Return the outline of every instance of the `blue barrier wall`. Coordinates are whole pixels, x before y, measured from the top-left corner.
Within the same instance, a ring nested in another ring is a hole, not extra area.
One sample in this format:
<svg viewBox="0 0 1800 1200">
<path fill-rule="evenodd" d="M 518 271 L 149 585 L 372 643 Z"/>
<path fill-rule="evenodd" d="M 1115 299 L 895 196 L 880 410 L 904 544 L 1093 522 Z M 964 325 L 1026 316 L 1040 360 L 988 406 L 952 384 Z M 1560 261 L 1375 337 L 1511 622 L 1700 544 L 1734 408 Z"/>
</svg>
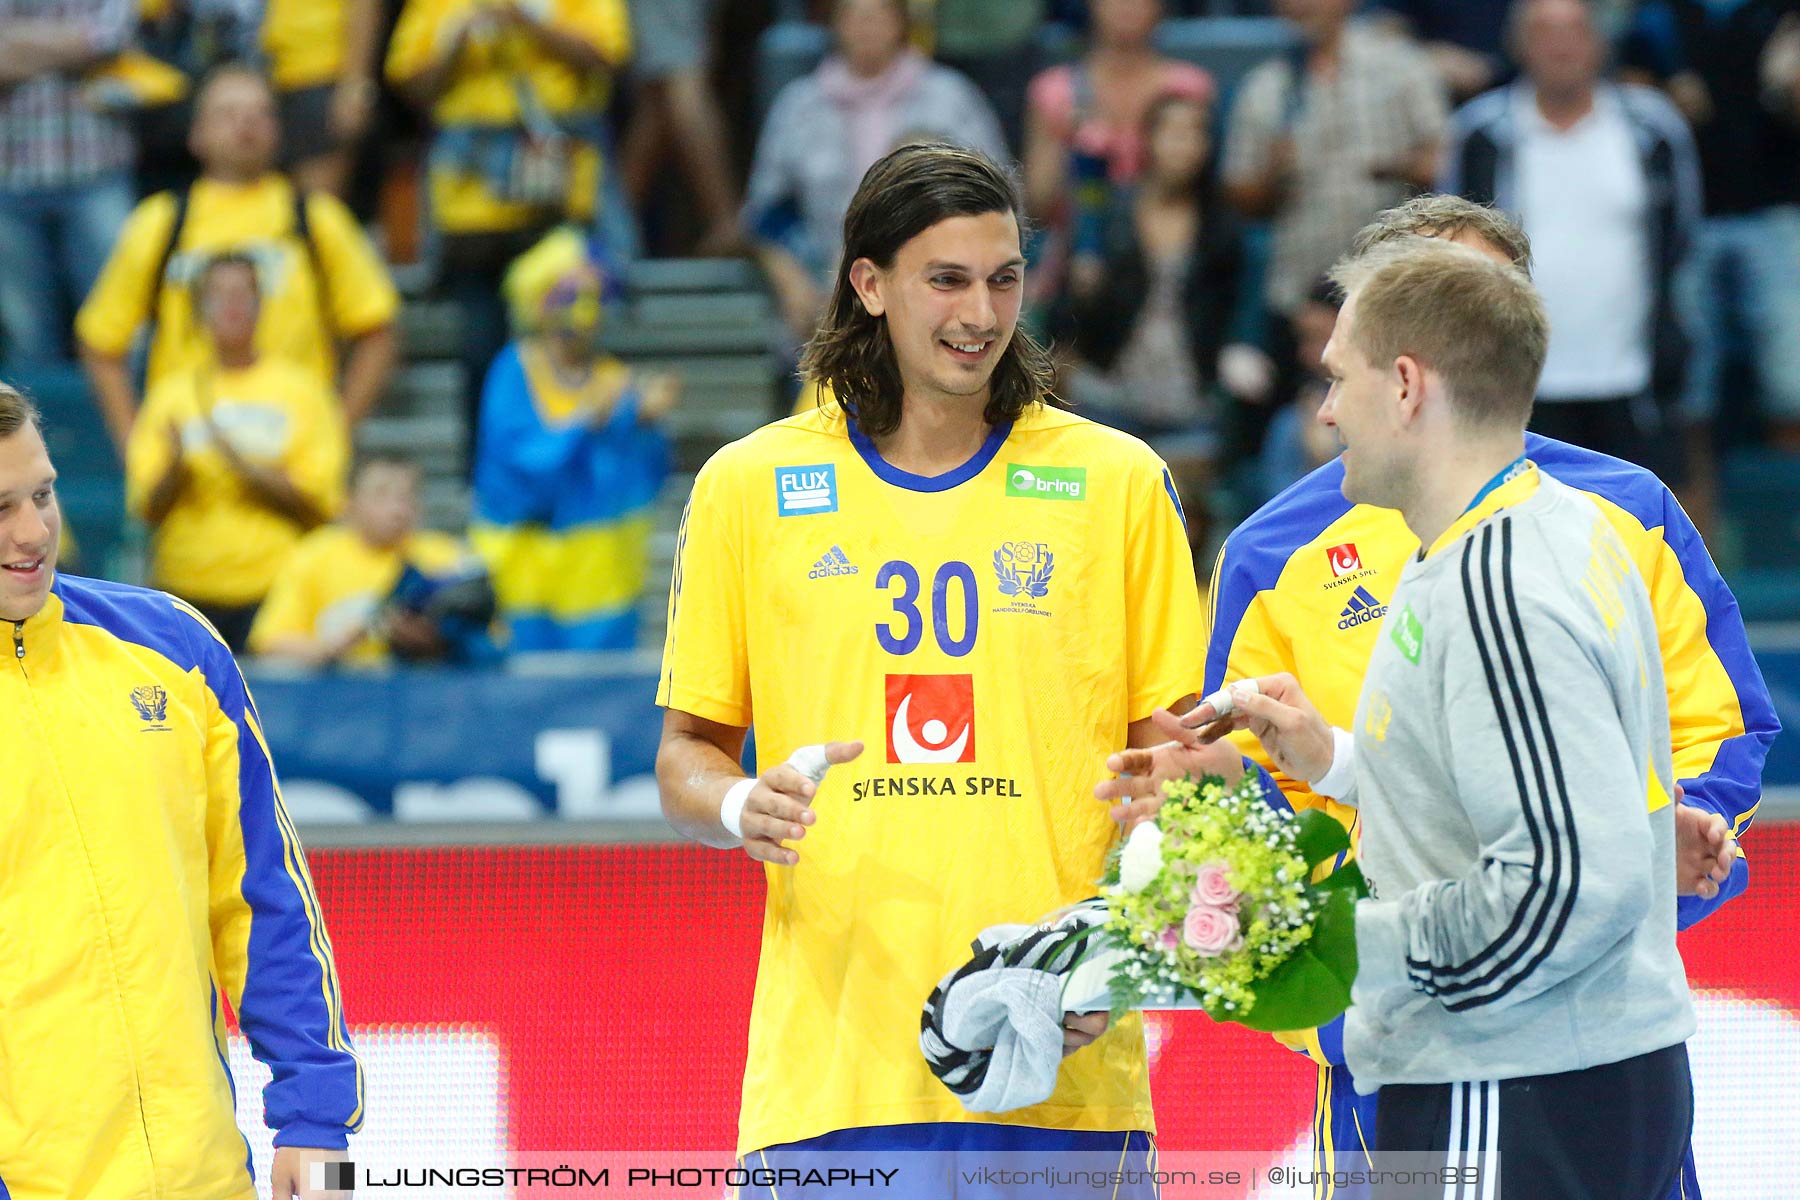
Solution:
<svg viewBox="0 0 1800 1200">
<path fill-rule="evenodd" d="M 657 677 L 648 672 L 534 678 L 497 672 L 431 669 L 366 675 L 343 674 L 307 679 L 252 676 L 252 686 L 290 806 L 301 821 L 341 821 L 393 817 L 404 820 L 522 819 L 553 814 L 577 819 L 657 816 L 652 775 L 662 713 L 654 704 Z"/>
<path fill-rule="evenodd" d="M 372 675 L 343 674 L 306 679 L 253 676 L 253 686 L 291 807 L 302 821 L 363 821 L 390 817 L 407 821 L 530 819 L 549 815 L 580 819 L 639 819 L 659 816 L 652 774 L 662 715 L 653 704 L 657 677 L 649 671 L 539 676 L 443 669 Z M 1765 787 L 1800 789 L 1800 706 L 1800 648 L 1758 653 L 1786 733 L 1776 741 L 1765 772 Z"/>
</svg>

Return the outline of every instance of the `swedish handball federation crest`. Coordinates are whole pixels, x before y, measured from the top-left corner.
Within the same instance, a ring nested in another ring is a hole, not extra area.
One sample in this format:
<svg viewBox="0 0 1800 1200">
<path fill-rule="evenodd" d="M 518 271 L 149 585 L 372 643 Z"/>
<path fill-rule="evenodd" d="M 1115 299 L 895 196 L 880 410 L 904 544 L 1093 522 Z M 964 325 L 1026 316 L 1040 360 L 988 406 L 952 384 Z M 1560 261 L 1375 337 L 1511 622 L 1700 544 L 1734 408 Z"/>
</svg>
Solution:
<svg viewBox="0 0 1800 1200">
<path fill-rule="evenodd" d="M 145 685 L 134 688 L 130 694 L 130 699 L 142 720 L 156 728 L 167 720 L 168 695 L 165 689 L 156 685 Z"/>
<path fill-rule="evenodd" d="M 1015 541 L 1003 544 L 994 554 L 993 563 L 1000 593 L 1004 596 L 1040 599 L 1047 595 L 1054 565 L 1054 556 L 1046 544 L 1027 541 Z"/>
</svg>

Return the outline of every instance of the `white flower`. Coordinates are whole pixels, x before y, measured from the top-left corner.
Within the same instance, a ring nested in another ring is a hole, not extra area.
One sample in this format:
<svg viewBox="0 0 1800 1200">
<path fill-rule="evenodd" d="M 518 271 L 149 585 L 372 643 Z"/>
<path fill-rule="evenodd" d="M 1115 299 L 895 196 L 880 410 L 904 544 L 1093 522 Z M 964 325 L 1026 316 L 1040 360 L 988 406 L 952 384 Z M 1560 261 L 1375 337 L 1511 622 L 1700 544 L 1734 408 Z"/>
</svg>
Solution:
<svg viewBox="0 0 1800 1200">
<path fill-rule="evenodd" d="M 1134 829 L 1121 853 L 1120 864 L 1120 885 L 1127 893 L 1136 894 L 1141 892 L 1157 878 L 1163 867 L 1161 848 L 1164 834 L 1155 822 L 1145 821 Z"/>
</svg>

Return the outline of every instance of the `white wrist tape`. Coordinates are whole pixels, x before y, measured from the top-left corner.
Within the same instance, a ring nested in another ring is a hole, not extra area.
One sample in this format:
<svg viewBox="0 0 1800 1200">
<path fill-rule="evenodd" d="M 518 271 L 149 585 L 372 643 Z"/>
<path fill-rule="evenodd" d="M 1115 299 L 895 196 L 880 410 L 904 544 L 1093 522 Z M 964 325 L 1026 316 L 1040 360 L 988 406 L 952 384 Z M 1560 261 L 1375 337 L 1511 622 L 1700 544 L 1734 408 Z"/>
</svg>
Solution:
<svg viewBox="0 0 1800 1200">
<path fill-rule="evenodd" d="M 1355 801 L 1355 745 L 1353 735 L 1346 730 L 1333 726 L 1331 730 L 1334 749 L 1332 762 L 1326 774 L 1311 784 L 1314 793 L 1354 806 Z"/>
<path fill-rule="evenodd" d="M 741 818 L 747 799 L 757 782 L 756 778 L 745 778 L 732 785 L 723 798 L 720 814 L 721 823 L 733 836 L 742 839 L 744 835 L 741 823 Z"/>
<path fill-rule="evenodd" d="M 721 823 L 734 836 L 742 839 L 744 835 L 741 825 L 742 813 L 750 793 L 758 782 L 755 778 L 745 778 L 732 785 L 722 800 L 720 816 Z M 823 744 L 801 746 L 792 753 L 787 764 L 816 784 L 823 782 L 830 765 Z"/>
</svg>

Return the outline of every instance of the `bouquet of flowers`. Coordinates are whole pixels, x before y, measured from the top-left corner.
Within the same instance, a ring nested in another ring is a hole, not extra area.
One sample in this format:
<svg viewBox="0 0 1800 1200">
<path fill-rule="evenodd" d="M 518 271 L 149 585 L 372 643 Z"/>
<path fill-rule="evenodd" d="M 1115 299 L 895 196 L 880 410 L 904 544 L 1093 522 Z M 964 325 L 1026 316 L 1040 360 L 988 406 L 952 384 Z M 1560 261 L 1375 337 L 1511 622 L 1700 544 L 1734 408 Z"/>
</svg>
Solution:
<svg viewBox="0 0 1800 1200">
<path fill-rule="evenodd" d="M 1216 776 L 1167 782 L 1157 819 L 1139 824 L 1111 856 L 1099 890 L 1108 916 L 1063 984 L 1064 1009 L 1071 1011 L 1111 1010 L 1115 1018 L 1132 1009 L 1201 1007 L 1214 1019 L 1272 1032 L 1324 1025 L 1348 1007 L 1356 966 L 1354 904 L 1368 890 L 1355 863 L 1310 883 L 1315 868 L 1350 847 L 1346 831 L 1332 816 L 1314 809 L 1295 816 L 1266 803 L 1258 777 L 1249 774 L 1231 788 Z"/>
</svg>

